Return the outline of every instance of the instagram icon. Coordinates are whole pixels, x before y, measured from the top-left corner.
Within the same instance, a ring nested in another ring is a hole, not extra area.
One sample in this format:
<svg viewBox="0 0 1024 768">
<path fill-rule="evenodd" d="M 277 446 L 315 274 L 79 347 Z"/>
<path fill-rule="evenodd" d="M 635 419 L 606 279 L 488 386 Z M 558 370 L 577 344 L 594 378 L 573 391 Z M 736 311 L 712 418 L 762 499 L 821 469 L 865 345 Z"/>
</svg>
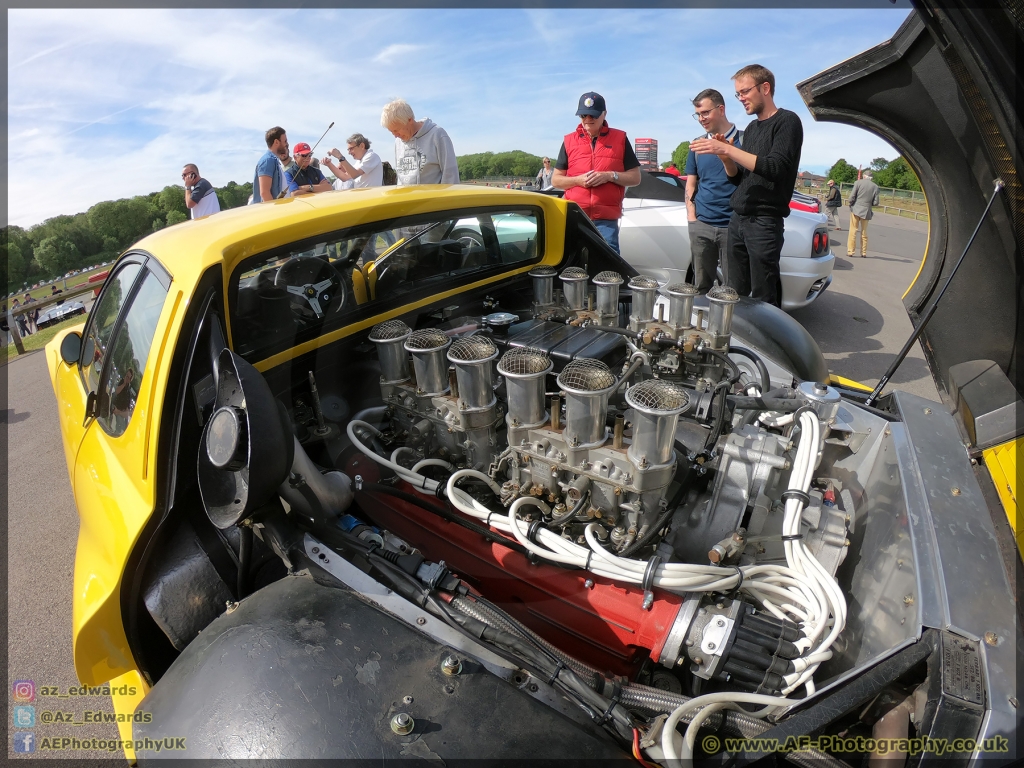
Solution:
<svg viewBox="0 0 1024 768">
<path fill-rule="evenodd" d="M 13 682 L 12 689 L 12 697 L 15 702 L 28 703 L 33 702 L 35 697 L 35 688 L 34 681 L 30 680 L 19 680 Z"/>
</svg>

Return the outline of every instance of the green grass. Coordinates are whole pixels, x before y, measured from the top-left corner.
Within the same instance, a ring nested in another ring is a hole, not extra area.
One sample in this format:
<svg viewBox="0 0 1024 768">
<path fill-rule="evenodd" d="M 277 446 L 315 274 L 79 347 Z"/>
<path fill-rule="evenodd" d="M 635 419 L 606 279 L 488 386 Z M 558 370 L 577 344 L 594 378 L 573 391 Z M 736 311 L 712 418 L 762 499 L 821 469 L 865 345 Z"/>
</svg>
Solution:
<svg viewBox="0 0 1024 768">
<path fill-rule="evenodd" d="M 89 277 L 109 270 L 112 265 L 107 265 L 106 267 L 102 267 L 75 275 L 67 279 L 67 289 L 71 289 L 87 283 Z M 23 292 L 16 292 L 12 299 L 17 298 L 20 302 L 23 301 L 24 293 L 28 291 L 36 300 L 51 297 L 51 285 L 46 285 L 39 288 L 30 290 Z M 64 279 L 58 279 L 55 283 L 59 289 L 64 290 Z M 7 300 L 0 298 L 0 301 L 6 306 Z M 102 283 L 97 283 L 98 288 Z"/>
<path fill-rule="evenodd" d="M 23 342 L 26 352 L 42 348 L 63 329 L 84 323 L 87 315 L 78 315 L 60 323 L 43 329 L 27 337 L 23 338 Z M 12 342 L 5 347 L 5 354 L 1 359 L 6 363 L 20 355 Z"/>
</svg>

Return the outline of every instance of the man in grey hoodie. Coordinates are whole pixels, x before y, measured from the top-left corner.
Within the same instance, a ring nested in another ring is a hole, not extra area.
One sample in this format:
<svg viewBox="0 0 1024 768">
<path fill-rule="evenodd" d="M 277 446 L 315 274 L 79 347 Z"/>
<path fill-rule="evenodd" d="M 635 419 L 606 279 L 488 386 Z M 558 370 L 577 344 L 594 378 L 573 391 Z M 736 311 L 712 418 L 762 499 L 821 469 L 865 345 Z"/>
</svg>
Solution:
<svg viewBox="0 0 1024 768">
<path fill-rule="evenodd" d="M 400 186 L 419 184 L 458 184 L 460 179 L 453 145 L 447 133 L 428 118 L 417 121 L 410 105 L 401 98 L 387 104 L 382 111 L 381 123 L 395 138 L 396 163 L 395 168 Z"/>
</svg>

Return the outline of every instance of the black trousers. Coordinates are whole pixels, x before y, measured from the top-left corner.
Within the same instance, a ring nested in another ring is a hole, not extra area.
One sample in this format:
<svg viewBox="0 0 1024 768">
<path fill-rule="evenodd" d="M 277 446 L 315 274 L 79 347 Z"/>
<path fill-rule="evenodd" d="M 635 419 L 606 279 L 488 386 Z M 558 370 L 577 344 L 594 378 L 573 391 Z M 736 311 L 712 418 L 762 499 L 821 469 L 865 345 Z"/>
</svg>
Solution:
<svg viewBox="0 0 1024 768">
<path fill-rule="evenodd" d="M 784 238 L 782 217 L 762 216 L 746 216 L 733 212 L 728 229 L 728 284 L 742 296 L 751 296 L 755 299 L 781 307 L 780 257 Z"/>
</svg>

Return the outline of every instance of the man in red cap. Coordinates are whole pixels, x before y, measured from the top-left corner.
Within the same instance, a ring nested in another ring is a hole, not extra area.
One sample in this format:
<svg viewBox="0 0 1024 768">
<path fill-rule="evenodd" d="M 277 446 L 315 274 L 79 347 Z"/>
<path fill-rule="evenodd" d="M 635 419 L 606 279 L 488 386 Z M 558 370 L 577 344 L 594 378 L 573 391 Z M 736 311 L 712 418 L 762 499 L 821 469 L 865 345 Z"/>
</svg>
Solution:
<svg viewBox="0 0 1024 768">
<path fill-rule="evenodd" d="M 312 151 L 310 145 L 304 142 L 300 142 L 295 145 L 293 154 L 295 165 L 285 171 L 285 176 L 289 191 L 293 196 L 303 194 L 329 191 L 333 189 L 332 185 L 318 168 L 311 165 Z"/>
<path fill-rule="evenodd" d="M 565 190 L 565 198 L 579 204 L 611 247 L 619 253 L 619 221 L 622 215 L 622 203 L 626 188 L 640 184 L 640 164 L 624 131 L 609 127 L 605 119 L 607 113 L 604 99 L 600 94 L 589 92 L 581 96 L 576 114 L 581 118 L 581 123 L 574 132 L 564 137 L 551 180 L 554 187 Z"/>
</svg>

